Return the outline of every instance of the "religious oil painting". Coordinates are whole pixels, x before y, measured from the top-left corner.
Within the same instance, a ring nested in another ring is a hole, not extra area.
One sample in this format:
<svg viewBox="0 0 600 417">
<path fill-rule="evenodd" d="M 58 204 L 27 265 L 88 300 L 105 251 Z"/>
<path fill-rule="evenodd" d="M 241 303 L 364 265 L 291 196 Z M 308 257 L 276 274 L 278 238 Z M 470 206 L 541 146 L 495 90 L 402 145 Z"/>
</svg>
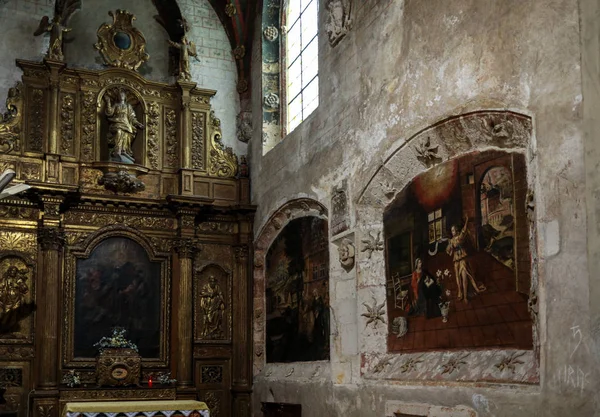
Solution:
<svg viewBox="0 0 600 417">
<path fill-rule="evenodd" d="M 105 336 L 110 336 L 112 327 L 119 326 L 126 330 L 126 338 L 136 344 L 142 358 L 158 358 L 160 354 L 161 329 L 161 270 L 160 263 L 151 261 L 145 249 L 134 240 L 124 237 L 108 237 L 93 249 L 87 259 L 78 259 L 76 266 L 74 333 L 74 357 L 91 358 L 96 356 L 98 350 L 93 345 Z"/>
<path fill-rule="evenodd" d="M 523 154 L 498 151 L 486 151 L 466 154 L 434 167 L 416 177 L 395 199 L 385 212 L 384 219 L 389 327 L 388 350 L 395 352 L 410 352 L 475 348 L 509 348 L 532 349 L 532 322 L 527 306 L 531 280 L 530 273 L 531 265 L 529 227 L 525 206 L 527 191 L 526 163 Z"/>
<path fill-rule="evenodd" d="M 328 226 L 326 221 L 315 217 L 303 217 L 292 221 L 282 230 L 269 249 L 266 259 L 266 304 L 267 308 L 266 343 L 267 362 L 287 362 L 329 360 L 329 330 L 330 326 L 329 295 L 329 273 Z"/>
</svg>

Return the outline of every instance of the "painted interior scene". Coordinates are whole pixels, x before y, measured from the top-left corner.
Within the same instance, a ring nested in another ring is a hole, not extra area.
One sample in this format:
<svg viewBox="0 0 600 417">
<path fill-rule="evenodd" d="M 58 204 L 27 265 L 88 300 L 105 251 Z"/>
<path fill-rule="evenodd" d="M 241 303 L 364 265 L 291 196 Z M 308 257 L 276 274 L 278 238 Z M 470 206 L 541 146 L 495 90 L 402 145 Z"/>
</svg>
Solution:
<svg viewBox="0 0 600 417">
<path fill-rule="evenodd" d="M 281 232 L 268 251 L 266 259 L 266 303 L 267 309 L 266 342 L 267 362 L 288 362 L 325 360 L 329 359 L 329 275 L 328 229 L 327 222 L 315 217 L 304 217 L 290 222 Z"/>
<path fill-rule="evenodd" d="M 98 350 L 93 345 L 105 336 L 110 336 L 112 327 L 119 326 L 125 328 L 127 338 L 137 345 L 141 356 L 147 358 L 158 358 L 160 353 L 161 286 L 160 263 L 151 262 L 144 248 L 131 239 L 123 237 L 112 237 L 104 240 L 93 249 L 89 259 L 78 259 L 75 293 L 75 310 L 74 351 L 75 357 L 92 358 L 96 356 Z"/>
<path fill-rule="evenodd" d="M 401 352 L 492 347 L 532 349 L 532 325 L 527 306 L 530 284 L 529 228 L 525 208 L 527 185 L 524 155 L 493 151 L 471 153 L 437 166 L 415 178 L 397 197 L 385 214 L 384 221 L 387 246 L 387 292 L 390 333 L 388 344 L 389 351 Z"/>
</svg>

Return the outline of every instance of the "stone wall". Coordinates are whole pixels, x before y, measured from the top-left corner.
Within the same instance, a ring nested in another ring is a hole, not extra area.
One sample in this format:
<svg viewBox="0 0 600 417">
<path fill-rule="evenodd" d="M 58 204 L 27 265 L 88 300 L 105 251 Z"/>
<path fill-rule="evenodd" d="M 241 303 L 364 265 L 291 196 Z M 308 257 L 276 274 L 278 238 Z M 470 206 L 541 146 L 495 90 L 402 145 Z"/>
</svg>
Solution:
<svg viewBox="0 0 600 417">
<path fill-rule="evenodd" d="M 263 156 L 262 133 L 257 128 L 249 146 L 253 200 L 259 206 L 254 229 L 258 241 L 273 230 L 273 220 L 288 201 L 306 197 L 326 206 L 332 231 L 332 190 L 347 180 L 349 230 L 331 239 L 330 299 L 332 307 L 331 362 L 267 364 L 255 356 L 254 414 L 259 415 L 261 401 L 302 403 L 303 415 L 392 416 L 395 411 L 419 415 L 536 416 L 593 415 L 598 406 L 598 363 L 591 317 L 589 291 L 600 287 L 588 273 L 587 228 L 589 214 L 597 209 L 590 198 L 596 194 L 586 189 L 585 142 L 593 152 L 594 116 L 583 99 L 589 94 L 596 96 L 598 79 L 597 24 L 593 18 L 585 18 L 583 38 L 578 24 L 582 15 L 597 16 L 598 1 L 582 0 L 582 14 L 576 1 L 560 0 L 422 2 L 417 0 L 369 0 L 353 3 L 353 29 L 332 49 L 323 29 L 320 36 L 320 106 L 306 121 Z M 431 353 L 415 371 L 408 363 L 412 356 L 386 354 L 387 325 L 366 326 L 364 303 L 382 302 L 385 295 L 385 251 L 362 251 L 382 229 L 383 212 L 390 198 L 427 167 L 416 160 L 416 137 L 455 117 L 485 111 L 512 112 L 531 119 L 533 135 L 523 143 L 500 144 L 466 130 L 461 134 L 437 136 L 444 159 L 473 150 L 503 147 L 526 155 L 529 188 L 534 197 L 529 208 L 532 221 L 533 291 L 538 301 L 530 308 L 537 314 L 536 349 L 524 359 L 515 372 L 498 375 L 493 367 L 515 352 L 486 351 L 453 358 L 454 353 Z M 342 235 L 354 241 L 358 263 L 349 273 L 339 266 L 337 248 Z M 255 40 L 253 63 L 253 86 L 261 83 L 260 48 Z M 258 88 L 253 89 L 254 126 L 261 126 L 262 102 Z M 464 363 L 456 373 L 442 374 L 441 369 L 453 360 Z M 582 39 L 586 47 L 584 80 L 593 90 L 583 89 L 581 70 Z M 260 274 L 255 287 L 255 308 L 261 307 Z M 588 178 L 596 176 L 596 162 L 587 157 Z M 322 29 L 327 21 L 326 0 L 320 3 Z M 261 328 L 261 318 L 255 315 L 255 330 Z M 255 347 L 261 344 L 261 333 L 256 332 Z M 401 404 L 424 403 L 421 407 Z M 487 379 L 486 368 L 494 375 Z"/>
<path fill-rule="evenodd" d="M 192 25 L 190 39 L 197 44 L 198 59 L 191 58 L 192 78 L 201 87 L 218 91 L 212 102 L 216 115 L 221 119 L 224 144 L 233 147 L 237 154 L 246 154 L 246 146 L 236 139 L 236 116 L 239 111 L 239 96 L 236 91 L 237 73 L 228 38 L 223 27 L 208 0 L 184 0 L 178 2 L 182 14 Z M 103 22 L 109 23 L 113 20 L 108 14 L 109 10 L 125 9 L 137 16 L 134 25 L 145 35 L 147 42 L 146 49 L 150 56 L 150 60 L 139 68 L 140 74 L 151 80 L 172 83 L 176 79 L 168 73 L 168 34 L 153 17 L 157 12 L 151 1 L 121 0 L 103 0 L 99 1 L 83 1 L 82 9 L 72 16 L 70 23 L 73 31 L 65 35 L 65 60 L 69 66 L 99 69 L 104 67 L 99 53 L 93 46 L 97 39 L 96 32 Z M 0 23 L 4 34 L 0 43 L 0 100 L 3 109 L 6 92 L 21 78 L 21 72 L 15 65 L 15 59 L 42 60 L 47 48 L 48 36 L 33 37 L 33 33 L 37 28 L 42 15 L 53 15 L 53 0 L 2 0 L 0 4 Z"/>
</svg>

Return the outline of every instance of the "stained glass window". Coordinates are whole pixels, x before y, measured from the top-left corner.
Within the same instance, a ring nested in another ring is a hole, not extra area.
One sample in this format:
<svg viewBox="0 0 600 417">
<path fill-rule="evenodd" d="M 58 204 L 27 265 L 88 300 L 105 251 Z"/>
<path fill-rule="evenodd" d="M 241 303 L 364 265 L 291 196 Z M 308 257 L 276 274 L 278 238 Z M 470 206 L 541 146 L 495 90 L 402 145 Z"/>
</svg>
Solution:
<svg viewBox="0 0 600 417">
<path fill-rule="evenodd" d="M 318 0 L 289 0 L 287 8 L 286 21 L 287 32 L 286 37 L 286 77 L 287 133 L 291 132 L 318 107 Z"/>
</svg>

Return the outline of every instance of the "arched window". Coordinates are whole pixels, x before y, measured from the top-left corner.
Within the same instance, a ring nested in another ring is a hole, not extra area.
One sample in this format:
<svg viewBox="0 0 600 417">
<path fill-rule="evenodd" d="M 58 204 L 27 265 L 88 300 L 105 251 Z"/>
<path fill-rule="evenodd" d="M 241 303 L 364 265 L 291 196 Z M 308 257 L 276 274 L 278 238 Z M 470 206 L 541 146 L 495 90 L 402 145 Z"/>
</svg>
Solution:
<svg viewBox="0 0 600 417">
<path fill-rule="evenodd" d="M 285 105 L 286 103 L 285 114 L 287 133 L 291 132 L 317 108 L 319 100 L 318 77 L 318 0 L 288 0 L 284 15 L 284 22 L 286 30 L 285 43 Z"/>
</svg>

